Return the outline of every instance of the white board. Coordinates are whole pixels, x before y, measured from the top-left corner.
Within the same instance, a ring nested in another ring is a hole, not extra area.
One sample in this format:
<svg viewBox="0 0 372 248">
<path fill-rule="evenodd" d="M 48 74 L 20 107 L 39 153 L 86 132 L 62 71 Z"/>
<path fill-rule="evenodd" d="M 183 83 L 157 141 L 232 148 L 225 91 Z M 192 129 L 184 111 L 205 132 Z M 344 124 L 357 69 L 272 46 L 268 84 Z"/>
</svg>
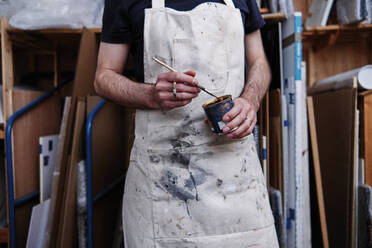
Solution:
<svg viewBox="0 0 372 248">
<path fill-rule="evenodd" d="M 33 207 L 32 212 L 29 230 L 26 246 L 28 248 L 36 248 L 43 247 L 42 245 L 44 241 L 46 228 L 46 225 L 49 212 L 50 203 L 50 199 L 49 199 L 40 204 Z"/>
<path fill-rule="evenodd" d="M 50 198 L 51 194 L 53 174 L 56 162 L 58 147 L 58 135 L 52 135 L 48 136 L 44 136 L 39 138 L 40 150 L 40 203 Z"/>
<path fill-rule="evenodd" d="M 303 129 L 302 138 L 302 174 L 303 182 L 302 186 L 303 190 L 302 205 L 303 223 L 303 248 L 312 248 L 311 235 L 311 221 L 310 198 L 310 192 L 309 169 L 309 144 L 308 129 L 307 106 L 306 99 L 307 93 L 306 88 L 307 90 L 306 81 L 306 63 L 302 62 L 302 107 L 302 131 Z"/>
<path fill-rule="evenodd" d="M 284 77 L 283 96 L 287 105 L 288 129 L 287 146 L 285 143 L 282 149 L 287 149 L 287 153 L 288 163 L 283 163 L 284 196 L 286 220 L 287 244 L 287 248 L 301 247 L 303 238 L 302 227 L 302 138 L 301 99 L 302 95 L 301 82 L 301 72 L 302 50 L 301 36 L 302 30 L 302 13 L 296 12 L 283 23 L 283 73 Z M 286 134 L 283 131 L 283 136 Z"/>
</svg>

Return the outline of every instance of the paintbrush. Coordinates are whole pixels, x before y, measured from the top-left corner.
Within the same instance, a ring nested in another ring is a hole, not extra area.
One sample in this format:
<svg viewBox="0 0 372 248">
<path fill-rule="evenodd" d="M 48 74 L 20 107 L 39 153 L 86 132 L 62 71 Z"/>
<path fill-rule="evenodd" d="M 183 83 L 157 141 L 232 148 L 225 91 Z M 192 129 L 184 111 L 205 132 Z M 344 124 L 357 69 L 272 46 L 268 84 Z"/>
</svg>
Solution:
<svg viewBox="0 0 372 248">
<path fill-rule="evenodd" d="M 178 72 L 176 70 L 163 62 L 154 57 L 152 57 L 153 60 L 165 67 L 169 70 L 174 72 Z M 220 98 L 215 95 L 211 93 L 202 86 L 198 85 L 196 86 L 208 94 L 218 99 Z"/>
</svg>

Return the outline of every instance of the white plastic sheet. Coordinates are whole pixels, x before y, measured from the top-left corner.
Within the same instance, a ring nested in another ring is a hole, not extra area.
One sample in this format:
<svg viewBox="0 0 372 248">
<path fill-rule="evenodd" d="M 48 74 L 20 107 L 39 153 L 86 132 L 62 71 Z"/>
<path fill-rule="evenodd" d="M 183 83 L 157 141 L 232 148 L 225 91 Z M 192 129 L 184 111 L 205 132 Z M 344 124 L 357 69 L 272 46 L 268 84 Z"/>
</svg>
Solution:
<svg viewBox="0 0 372 248">
<path fill-rule="evenodd" d="M 104 2 L 103 0 L 27 0 L 24 5 L 25 7 L 21 9 L 10 18 L 9 22 L 11 26 L 21 29 L 31 30 L 53 28 L 79 28 L 86 27 L 90 28 L 95 27 L 101 27 L 102 25 L 101 21 L 103 12 Z M 23 0 L 16 0 L 22 3 Z"/>
<path fill-rule="evenodd" d="M 367 19 L 368 23 L 372 24 L 372 0 L 367 0 L 367 6 L 368 14 Z"/>
<path fill-rule="evenodd" d="M 339 0 L 336 2 L 337 10 L 337 17 L 339 24 L 349 24 L 361 22 L 366 21 L 368 21 L 369 11 L 369 7 L 370 1 L 368 0 Z"/>
<path fill-rule="evenodd" d="M 85 166 L 86 166 L 84 159 L 78 163 L 77 187 L 77 216 L 78 236 L 79 248 L 86 248 L 87 246 L 87 227 L 88 229 L 87 223 L 88 219 L 87 218 L 87 200 L 86 193 L 87 195 L 86 174 L 86 170 Z"/>
<path fill-rule="evenodd" d="M 334 90 L 345 88 L 353 88 L 353 78 L 356 77 L 359 89 L 372 90 L 372 65 L 365 65 L 365 66 L 352 70 L 348 71 L 328 77 L 319 81 L 311 88 L 307 92 L 311 94 L 325 91 Z"/>
</svg>

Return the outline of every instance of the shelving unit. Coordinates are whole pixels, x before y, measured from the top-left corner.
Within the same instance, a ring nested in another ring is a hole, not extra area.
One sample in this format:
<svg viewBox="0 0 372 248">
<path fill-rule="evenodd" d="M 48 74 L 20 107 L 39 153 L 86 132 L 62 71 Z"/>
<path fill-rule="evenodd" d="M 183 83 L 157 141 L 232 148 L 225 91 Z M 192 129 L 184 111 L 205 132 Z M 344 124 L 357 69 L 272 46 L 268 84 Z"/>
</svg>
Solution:
<svg viewBox="0 0 372 248">
<path fill-rule="evenodd" d="M 8 119 L 14 112 L 19 104 L 14 97 L 15 88 L 20 82 L 20 76 L 31 72 L 44 73 L 53 70 L 54 74 L 48 76 L 48 80 L 49 85 L 43 84 L 45 90 L 61 81 L 61 71 L 74 71 L 79 47 L 80 39 L 84 30 L 73 30 L 65 29 L 26 31 L 20 30 L 9 27 L 7 20 L 3 17 L 0 21 L 1 27 L 1 36 L 3 87 L 3 109 L 5 124 L 0 129 L 0 139 L 4 139 L 4 127 Z M 31 215 L 32 203 L 16 212 L 16 223 L 17 243 L 21 240 L 17 247 L 21 247 L 27 236 L 28 221 L 22 221 Z M 7 227 L 0 229 L 0 243 L 9 243 L 9 231 Z M 22 173 L 28 177 L 28 181 L 34 181 L 36 174 L 31 169 L 27 169 Z M 15 199 L 22 199 L 23 193 L 16 191 L 14 195 Z M 14 178 L 19 179 L 23 177 L 22 175 L 15 173 Z M 20 186 L 20 181 L 15 180 L 15 189 Z M 95 30 L 93 28 L 90 32 L 99 33 L 99 29 Z M 29 189 L 34 191 L 34 185 Z M 32 132 L 31 129 L 26 132 Z M 25 164 L 26 168 L 30 166 Z"/>
<path fill-rule="evenodd" d="M 305 28 L 302 33 L 303 49 L 303 58 L 306 63 L 306 75 L 308 88 L 312 86 L 318 81 L 327 77 L 363 66 L 367 64 L 372 64 L 372 24 L 364 24 L 344 25 L 330 24 L 323 27 L 315 27 Z M 355 237 L 353 232 L 349 229 L 346 231 L 341 229 L 347 227 L 356 230 L 355 226 L 351 227 L 349 225 L 339 226 L 335 226 L 335 216 L 327 217 L 328 227 L 329 247 L 334 247 L 338 236 L 351 243 L 335 246 L 340 247 L 351 247 Z M 334 170 L 334 177 L 335 181 L 330 180 L 330 174 L 323 183 L 323 187 L 327 189 L 332 187 L 326 187 L 333 183 L 337 183 L 338 187 L 345 187 L 345 182 L 339 177 L 340 181 L 336 182 L 338 176 L 342 175 L 342 167 L 347 168 L 354 168 L 354 164 L 340 163 L 340 171 Z M 323 132 L 320 140 L 324 142 L 318 147 L 323 148 L 323 160 L 320 165 L 322 172 L 328 167 L 333 168 L 331 164 L 326 163 L 325 153 L 332 157 L 332 152 L 326 153 L 331 150 L 324 149 L 325 146 L 339 148 L 336 141 L 333 146 L 323 140 L 327 132 Z M 306 19 L 311 0 L 295 0 L 295 9 L 303 12 L 304 19 Z M 345 123 L 335 123 L 325 118 L 317 120 L 317 124 L 324 130 L 328 128 L 326 123 L 320 120 L 328 120 L 332 128 L 335 125 L 344 127 Z M 323 106 L 319 104 L 316 108 L 317 112 L 315 115 L 326 117 L 320 110 Z M 352 106 L 345 104 L 345 106 L 340 106 L 344 112 L 351 111 Z M 352 221 L 351 212 L 346 212 L 349 216 L 346 218 L 340 216 L 340 220 Z M 331 14 L 329 23 L 336 23 L 335 16 Z M 320 239 L 313 242 L 313 247 L 318 247 Z M 331 202 L 330 197 L 324 201 L 328 201 L 327 207 L 329 208 L 329 203 L 334 203 L 335 199 Z M 340 209 L 345 206 L 344 201 L 338 204 Z M 325 212 L 330 211 L 332 213 L 333 209 L 326 209 Z M 351 134 L 345 131 L 345 137 Z M 324 109 L 329 109 L 324 102 Z M 350 180 L 347 185 L 353 185 Z M 326 96 L 334 96 L 335 94 L 330 94 Z M 340 196 L 346 196 L 340 192 Z M 317 230 L 313 228 L 315 235 Z M 331 111 L 328 115 L 333 116 Z M 350 236 L 345 238 L 346 233 Z M 344 150 L 342 155 L 346 154 Z M 352 188 L 350 192 L 354 192 Z M 333 8 L 337 7 L 334 4 Z M 345 118 L 346 122 L 349 119 Z"/>
</svg>

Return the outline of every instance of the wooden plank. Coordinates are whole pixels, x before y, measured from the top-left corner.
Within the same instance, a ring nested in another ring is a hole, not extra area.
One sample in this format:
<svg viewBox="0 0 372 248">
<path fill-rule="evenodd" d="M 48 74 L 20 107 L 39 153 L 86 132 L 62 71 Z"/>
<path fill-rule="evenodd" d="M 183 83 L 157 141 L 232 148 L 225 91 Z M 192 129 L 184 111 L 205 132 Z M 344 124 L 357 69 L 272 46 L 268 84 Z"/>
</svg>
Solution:
<svg viewBox="0 0 372 248">
<path fill-rule="evenodd" d="M 280 89 L 275 89 L 270 91 L 270 102 L 269 106 L 270 108 L 269 113 L 270 115 L 269 120 L 270 124 L 269 126 L 270 140 L 269 142 L 270 152 L 268 153 L 270 158 L 270 185 L 277 189 L 281 192 L 283 192 L 282 171 L 282 147 L 281 135 L 282 137 L 281 130 L 281 102 Z"/>
<path fill-rule="evenodd" d="M 285 21 L 287 18 L 285 14 L 283 13 L 271 13 L 267 14 L 262 14 L 262 16 L 265 21 L 272 22 L 278 22 Z"/>
<path fill-rule="evenodd" d="M 61 117 L 61 101 L 58 95 L 53 96 L 18 118 L 14 123 L 12 135 L 13 137 L 13 162 L 15 199 L 22 197 L 39 189 L 39 137 L 42 136 L 51 135 L 59 132 Z M 14 112 L 20 109 L 44 93 L 39 91 L 21 90 L 13 90 L 13 96 Z"/>
<path fill-rule="evenodd" d="M 8 26 L 6 30 L 10 33 L 15 34 L 81 34 L 87 28 L 75 29 L 68 29 L 64 28 L 56 29 L 51 29 L 31 30 L 24 30 L 15 28 Z M 102 28 L 89 28 L 88 30 L 93 33 L 100 34 L 102 30 L 100 29 Z"/>
<path fill-rule="evenodd" d="M 61 204 L 63 193 L 65 178 L 66 165 L 68 162 L 68 152 L 70 148 L 71 138 L 71 133 L 75 111 L 74 104 L 75 104 L 71 97 L 66 97 L 63 114 L 60 131 L 59 137 L 59 141 L 57 157 L 57 162 L 55 170 L 53 177 L 52 194 L 46 232 L 45 245 L 42 247 L 56 247 L 56 240 L 57 236 L 60 213 Z"/>
<path fill-rule="evenodd" d="M 60 172 L 58 181 L 56 184 L 56 191 L 54 195 L 54 200 L 52 196 L 51 208 L 48 223 L 48 230 L 47 247 L 56 247 L 57 245 L 59 229 L 62 201 L 66 189 L 65 186 L 66 168 L 68 164 L 68 157 L 71 149 L 72 131 L 74 121 L 77 97 L 80 96 L 86 96 L 94 93 L 94 89 L 93 85 L 95 74 L 98 51 L 98 41 L 94 32 L 84 28 L 80 42 L 78 58 L 72 92 L 71 107 L 66 124 L 67 126 L 65 134 L 63 147 L 61 147 L 61 155 L 59 162 L 56 164 L 60 163 Z"/>
<path fill-rule="evenodd" d="M 83 149 L 84 141 L 84 137 L 85 124 L 84 126 L 86 108 L 85 99 L 79 99 L 77 105 L 74 129 L 74 134 L 72 142 L 71 161 L 67 169 L 65 186 L 66 188 L 65 194 L 63 199 L 64 201 L 62 205 L 62 214 L 60 222 L 60 233 L 58 238 L 57 247 L 77 247 L 77 237 L 76 214 L 76 200 L 77 178 L 77 165 L 83 158 L 85 153 Z"/>
<path fill-rule="evenodd" d="M 357 220 L 358 215 L 357 213 L 359 204 L 358 199 L 359 199 L 357 195 L 359 182 L 358 183 L 359 165 L 358 167 L 359 161 L 359 133 L 360 113 L 357 109 L 357 77 L 354 77 L 353 83 L 355 90 L 354 104 L 355 108 L 354 120 L 353 151 L 353 157 L 351 181 L 352 192 L 351 195 L 351 226 L 350 230 L 351 232 L 351 237 L 349 247 L 355 247 L 357 243 L 358 229 L 357 231 L 358 225 L 358 218 Z"/>
<path fill-rule="evenodd" d="M 317 200 L 320 218 L 321 229 L 322 235 L 322 240 L 323 248 L 329 248 L 328 232 L 327 227 L 326 214 L 325 210 L 324 201 L 323 189 L 321 172 L 320 168 L 320 164 L 318 146 L 316 128 L 313 101 L 312 97 L 307 97 L 308 112 L 308 116 L 310 135 L 311 144 L 313 160 L 313 166 L 315 175 L 315 179 L 317 196 Z"/>
<path fill-rule="evenodd" d="M 11 90 L 13 88 L 14 82 L 13 55 L 12 44 L 10 40 L 9 36 L 6 30 L 9 27 L 7 19 L 3 17 L 1 20 L 1 43 L 2 65 L 2 71 L 3 93 L 3 108 L 4 120 L 6 121 L 12 113 Z"/>
<path fill-rule="evenodd" d="M 53 54 L 53 60 L 54 66 L 53 64 L 54 74 L 54 78 L 53 85 L 56 87 L 60 81 L 59 82 L 60 76 L 60 67 L 59 63 L 60 57 L 59 59 L 59 54 L 58 50 L 55 50 Z"/>
<path fill-rule="evenodd" d="M 361 96 L 361 110 L 362 108 L 361 117 L 361 123 L 362 129 L 361 127 L 362 146 L 361 148 L 362 154 L 361 154 L 364 159 L 365 165 L 365 183 L 368 185 L 372 185 L 372 97 L 371 90 L 369 94 L 365 94 Z"/>
<path fill-rule="evenodd" d="M 332 24 L 334 25 L 320 26 L 308 27 L 305 29 L 303 34 L 306 35 L 314 35 L 318 32 L 329 31 L 353 31 L 362 32 L 366 30 L 372 30 L 372 24 L 364 24 L 346 25 L 342 25 Z"/>
<path fill-rule="evenodd" d="M 344 89 L 340 90 L 313 95 L 313 103 L 315 115 L 319 153 L 324 194 L 325 207 L 328 227 L 329 241 L 331 247 L 350 247 L 352 229 L 353 211 L 353 199 L 354 187 L 353 183 L 355 158 L 354 151 L 355 121 L 356 107 L 356 89 Z"/>
<path fill-rule="evenodd" d="M 12 51 L 11 47 L 9 43 L 9 39 L 5 30 L 7 23 L 6 18 L 2 17 L 0 20 L 0 36 L 1 46 L 2 80 L 2 85 L 3 83 L 2 92 L 2 111 L 3 115 L 4 127 L 7 120 L 7 116 L 9 116 L 8 112 L 8 107 L 11 97 L 8 96 L 6 89 L 7 84 L 13 84 L 13 64 L 8 61 L 13 61 L 12 56 Z M 8 194 L 6 194 L 6 206 L 7 212 L 9 208 L 8 199 Z M 9 232 L 7 227 L 6 242 L 7 244 L 9 241 Z M 6 177 L 5 178 L 6 186 L 5 184 L 6 193 L 8 190 L 8 181 Z M 5 175 L 7 175 L 7 169 L 5 165 Z M 9 215 L 7 215 L 7 223 L 9 223 Z M 3 237 L 4 232 L 1 232 L 1 237 Z M 5 136 L 3 132 L 3 139 L 5 139 Z"/>
<path fill-rule="evenodd" d="M 82 34 L 80 45 L 75 77 L 74 81 L 72 97 L 94 95 L 95 93 L 93 84 L 95 79 L 95 75 L 98 53 L 98 42 L 95 34 L 87 29 L 85 29 Z"/>
<path fill-rule="evenodd" d="M 0 127 L 0 140 L 5 139 L 5 134 L 4 127 Z"/>
<path fill-rule="evenodd" d="M 270 13 L 269 9 L 267 8 L 260 8 L 260 13 L 263 14 Z"/>
</svg>

